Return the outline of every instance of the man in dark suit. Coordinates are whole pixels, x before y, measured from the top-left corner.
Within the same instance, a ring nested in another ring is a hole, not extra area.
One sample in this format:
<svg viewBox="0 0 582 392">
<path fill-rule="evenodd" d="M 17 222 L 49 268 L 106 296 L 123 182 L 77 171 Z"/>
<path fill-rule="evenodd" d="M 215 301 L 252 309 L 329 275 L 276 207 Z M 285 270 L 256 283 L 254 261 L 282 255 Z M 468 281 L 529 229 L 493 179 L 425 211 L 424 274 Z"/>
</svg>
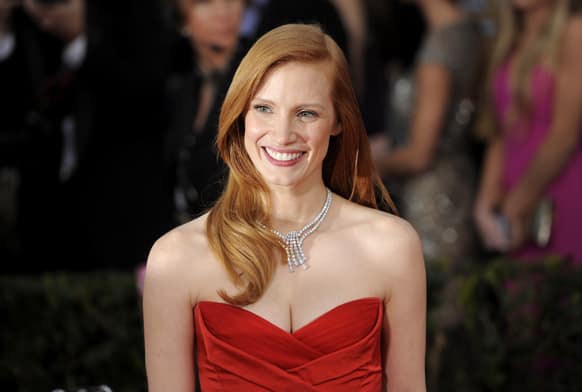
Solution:
<svg viewBox="0 0 582 392">
<path fill-rule="evenodd" d="M 68 14 L 58 12 L 40 17 L 46 5 L 39 2 L 25 1 L 26 15 L 19 7 L 14 10 L 12 24 L 15 40 L 14 54 L 3 64 L 2 77 L 6 79 L 2 93 L 3 107 L 7 109 L 3 124 L 11 142 L 5 143 L 20 176 L 17 209 L 18 231 L 20 239 L 20 262 L 6 268 L 26 272 L 34 272 L 66 266 L 72 255 L 71 251 L 78 242 L 73 239 L 63 247 L 64 238 L 69 238 L 74 216 L 73 211 L 67 205 L 75 187 L 72 180 L 77 161 L 77 142 L 83 140 L 76 135 L 85 117 L 78 109 L 88 107 L 77 95 L 78 86 L 75 76 L 82 62 L 83 52 L 83 24 L 82 11 L 77 7 L 71 7 Z"/>
<path fill-rule="evenodd" d="M 115 1 L 86 2 L 82 0 L 26 0 L 27 9 L 42 29 L 60 39 L 63 45 L 62 60 L 59 69 L 48 83 L 54 85 L 58 94 L 48 94 L 48 109 L 43 111 L 61 131 L 61 147 L 59 177 L 66 189 L 59 199 L 63 221 L 56 240 L 58 253 L 63 261 L 55 260 L 52 266 L 83 270 L 99 268 L 132 268 L 144 260 L 154 240 L 170 227 L 170 199 L 162 169 L 163 130 L 159 113 L 162 102 L 163 34 L 160 2 L 156 0 L 119 2 Z"/>
<path fill-rule="evenodd" d="M 35 102 L 35 90 L 43 74 L 41 47 L 51 47 L 49 42 L 39 42 L 38 31 L 17 2 L 10 0 L 0 0 L 0 113 L 0 182 L 0 258 L 3 262 L 3 271 L 14 270 L 18 264 L 22 247 L 18 224 L 19 218 L 19 206 L 27 205 L 27 200 L 21 200 L 23 187 L 43 181 L 47 163 L 43 158 L 48 158 L 50 163 L 52 155 L 46 142 L 48 135 L 37 128 L 33 130 L 27 124 L 35 120 L 28 115 Z M 37 152 L 36 160 L 42 162 L 43 166 L 33 168 L 29 160 L 32 155 L 30 151 L 34 146 L 44 144 L 44 150 Z"/>
</svg>

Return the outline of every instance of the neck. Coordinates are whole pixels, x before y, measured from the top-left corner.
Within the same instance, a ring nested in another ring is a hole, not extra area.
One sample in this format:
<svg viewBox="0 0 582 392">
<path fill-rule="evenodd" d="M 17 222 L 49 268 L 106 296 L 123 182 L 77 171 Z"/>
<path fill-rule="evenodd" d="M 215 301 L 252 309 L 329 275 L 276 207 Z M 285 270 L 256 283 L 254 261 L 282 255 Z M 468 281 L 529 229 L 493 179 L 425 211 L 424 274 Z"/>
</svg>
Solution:
<svg viewBox="0 0 582 392">
<path fill-rule="evenodd" d="M 321 211 L 326 199 L 326 189 L 322 182 L 320 185 L 311 187 L 302 191 L 282 187 L 275 189 L 272 188 L 270 193 L 271 199 L 271 228 L 286 233 L 294 230 L 298 230 L 308 223 Z"/>
<path fill-rule="evenodd" d="M 432 29 L 438 28 L 455 22 L 462 18 L 463 12 L 454 4 L 446 0 L 419 0 L 418 2 L 424 17 L 429 27 Z"/>
</svg>

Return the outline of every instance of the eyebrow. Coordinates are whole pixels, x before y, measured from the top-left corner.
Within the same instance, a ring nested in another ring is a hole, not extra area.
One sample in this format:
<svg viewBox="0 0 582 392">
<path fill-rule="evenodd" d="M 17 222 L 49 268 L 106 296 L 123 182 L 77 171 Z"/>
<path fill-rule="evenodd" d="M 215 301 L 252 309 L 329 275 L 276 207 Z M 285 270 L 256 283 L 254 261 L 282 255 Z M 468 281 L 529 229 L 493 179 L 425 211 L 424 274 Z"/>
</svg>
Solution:
<svg viewBox="0 0 582 392">
<path fill-rule="evenodd" d="M 326 107 L 325 106 L 319 103 L 313 102 L 311 103 L 302 103 L 298 105 L 296 105 L 297 108 L 312 107 L 317 107 L 322 109 Z M 266 99 L 256 96 L 250 101 L 253 102 L 258 101 L 270 104 L 276 106 L 275 102 L 272 101 L 268 99 Z"/>
</svg>

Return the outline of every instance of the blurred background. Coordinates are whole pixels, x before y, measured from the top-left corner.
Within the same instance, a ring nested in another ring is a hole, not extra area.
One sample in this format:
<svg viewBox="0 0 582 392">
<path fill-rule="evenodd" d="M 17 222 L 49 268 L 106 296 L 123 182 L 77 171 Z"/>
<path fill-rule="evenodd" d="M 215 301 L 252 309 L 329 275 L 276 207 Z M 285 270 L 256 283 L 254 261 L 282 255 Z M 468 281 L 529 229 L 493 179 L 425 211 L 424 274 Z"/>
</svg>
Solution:
<svg viewBox="0 0 582 392">
<path fill-rule="evenodd" d="M 411 222 L 421 236 L 427 266 L 428 294 L 427 377 L 429 390 L 514 391 L 582 391 L 582 203 L 582 25 L 578 0 L 0 0 L 0 320 L 0 389 L 10 391 L 95 390 L 146 391 L 140 297 L 144 263 L 152 243 L 165 232 L 207 210 L 220 194 L 226 171 L 213 146 L 221 103 L 238 62 L 257 38 L 278 25 L 293 22 L 317 23 L 340 44 L 349 62 L 377 169 L 395 200 L 400 214 Z"/>
</svg>

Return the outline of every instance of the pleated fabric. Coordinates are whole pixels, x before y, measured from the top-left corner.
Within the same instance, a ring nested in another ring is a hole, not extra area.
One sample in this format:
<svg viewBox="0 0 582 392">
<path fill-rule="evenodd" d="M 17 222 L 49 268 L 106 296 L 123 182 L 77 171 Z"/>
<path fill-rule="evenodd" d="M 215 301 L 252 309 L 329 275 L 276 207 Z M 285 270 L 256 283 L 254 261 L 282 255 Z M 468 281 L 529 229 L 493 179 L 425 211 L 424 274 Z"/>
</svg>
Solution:
<svg viewBox="0 0 582 392">
<path fill-rule="evenodd" d="M 383 304 L 380 298 L 363 298 L 345 303 L 325 313 L 303 327 L 290 333 L 249 311 L 229 304 L 205 301 L 199 303 L 194 310 L 197 355 L 202 392 L 225 391 L 335 391 L 380 391 L 382 386 L 381 345 L 380 347 L 383 315 Z"/>
</svg>

